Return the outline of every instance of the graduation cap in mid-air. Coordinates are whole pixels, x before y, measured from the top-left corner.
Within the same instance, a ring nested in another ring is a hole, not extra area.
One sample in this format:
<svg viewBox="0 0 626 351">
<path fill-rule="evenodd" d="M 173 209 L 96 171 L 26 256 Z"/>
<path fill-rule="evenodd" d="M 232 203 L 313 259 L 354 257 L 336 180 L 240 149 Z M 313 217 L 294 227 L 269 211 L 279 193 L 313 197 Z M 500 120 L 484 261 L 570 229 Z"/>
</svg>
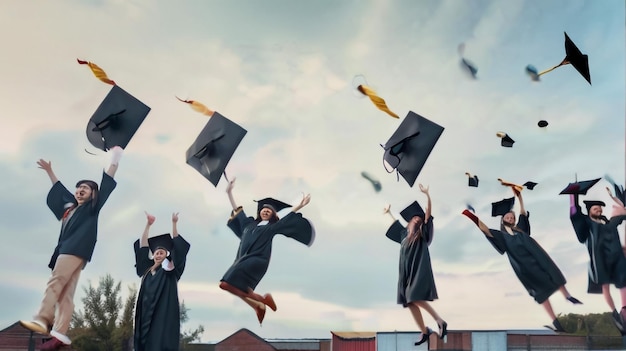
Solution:
<svg viewBox="0 0 626 351">
<path fill-rule="evenodd" d="M 258 203 L 257 209 L 257 213 L 258 213 L 264 208 L 269 208 L 275 212 L 276 213 L 286 208 L 291 207 L 291 205 L 290 205 L 279 200 L 278 200 L 271 198 L 265 198 L 260 200 L 256 200 L 254 201 Z"/>
<path fill-rule="evenodd" d="M 381 145 L 384 149 L 384 154 L 383 158 L 386 170 L 390 173 L 395 169 L 408 183 L 412 187 L 420 172 L 444 129 L 443 127 L 411 111 L 407 115 L 385 145 Z M 391 167 L 390 171 L 387 166 Z"/>
<path fill-rule="evenodd" d="M 536 185 L 538 185 L 538 183 L 530 181 L 525 182 L 523 185 L 521 185 L 506 181 L 501 178 L 496 179 L 504 186 L 508 186 L 513 188 L 517 191 L 520 192 L 524 189 L 522 188 L 525 187 L 530 190 L 533 190 Z"/>
<path fill-rule="evenodd" d="M 596 179 L 577 182 L 569 183 L 567 187 L 562 190 L 559 194 L 580 194 L 585 195 L 590 188 L 594 186 L 597 182 L 601 180 L 601 178 Z"/>
<path fill-rule="evenodd" d="M 544 128 L 548 126 L 548 122 L 545 120 L 539 120 L 537 124 L 540 128 Z"/>
<path fill-rule="evenodd" d="M 167 253 L 168 257 L 171 252 L 173 248 L 173 240 L 170 234 L 168 233 L 148 238 L 148 243 L 150 250 L 152 254 L 158 249 L 164 249 Z"/>
<path fill-rule="evenodd" d="M 115 84 L 89 120 L 86 130 L 87 138 L 92 145 L 97 148 L 106 151 L 115 146 L 119 146 L 125 149 L 131 139 L 145 119 L 151 109 L 143 103 Z"/>
<path fill-rule="evenodd" d="M 207 123 L 194 142 L 189 148 L 186 153 L 186 162 L 200 173 L 216 187 L 226 167 L 238 146 L 246 134 L 246 130 L 237 124 L 218 113 L 214 112 Z"/>
<path fill-rule="evenodd" d="M 495 135 L 500 138 L 501 138 L 501 146 L 506 147 L 512 147 L 515 142 L 507 133 L 501 132 L 499 132 Z"/>
<path fill-rule="evenodd" d="M 510 197 L 512 198 L 507 198 L 497 202 L 493 202 L 492 205 L 492 217 L 500 216 L 504 215 L 510 211 L 511 211 L 515 202 L 515 197 Z"/>
<path fill-rule="evenodd" d="M 479 181 L 478 176 L 476 175 L 472 175 L 468 172 L 464 173 L 468 176 L 468 186 L 471 187 L 478 187 Z"/>
<path fill-rule="evenodd" d="M 381 182 L 376 179 L 375 179 L 368 173 L 364 171 L 362 173 L 361 171 L 361 176 L 366 179 L 371 183 L 374 188 L 374 189 L 376 192 L 380 192 L 382 188 Z"/>
<path fill-rule="evenodd" d="M 467 72 L 473 79 L 477 79 L 477 74 L 478 70 L 476 66 L 470 61 L 465 58 L 464 55 L 465 47 L 465 43 L 462 43 L 458 45 L 457 50 L 458 53 L 461 58 L 460 65 L 466 73 Z"/>
<path fill-rule="evenodd" d="M 532 65 L 527 65 L 525 69 L 525 71 L 530 77 L 532 81 L 540 81 L 538 70 Z"/>
<path fill-rule="evenodd" d="M 133 96 L 118 86 L 113 80 L 109 79 L 104 70 L 94 63 L 78 59 L 77 62 L 81 65 L 88 65 L 92 72 L 100 81 L 113 86 L 105 98 L 96 110 L 90 119 L 87 126 L 86 131 L 87 138 L 92 145 L 97 148 L 106 151 L 115 146 L 120 146 L 124 150 L 150 111 L 150 108 Z"/>
<path fill-rule="evenodd" d="M 408 222 L 414 217 L 417 216 L 424 218 L 425 217 L 425 213 L 424 211 L 417 201 L 415 201 L 412 203 L 400 212 L 400 214 L 405 221 Z"/>
<path fill-rule="evenodd" d="M 566 32 L 564 32 L 565 38 L 565 45 L 566 57 L 557 65 L 549 69 L 542 72 L 538 73 L 538 77 L 553 70 L 559 67 L 567 64 L 571 64 L 587 81 L 591 86 L 590 71 L 589 72 L 588 56 L 581 53 L 581 52 L 569 37 Z"/>
</svg>

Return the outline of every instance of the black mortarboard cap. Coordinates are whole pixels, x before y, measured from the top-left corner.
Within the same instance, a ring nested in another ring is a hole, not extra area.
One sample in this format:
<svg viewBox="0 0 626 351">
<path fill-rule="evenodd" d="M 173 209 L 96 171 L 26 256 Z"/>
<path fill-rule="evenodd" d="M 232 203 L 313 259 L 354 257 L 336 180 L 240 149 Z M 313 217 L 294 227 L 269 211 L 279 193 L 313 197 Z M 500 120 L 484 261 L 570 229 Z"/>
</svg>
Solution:
<svg viewBox="0 0 626 351">
<path fill-rule="evenodd" d="M 570 64 L 587 80 L 589 84 L 591 84 L 588 60 L 588 56 L 581 53 L 581 52 L 569 37 L 566 32 L 564 32 L 565 38 L 565 44 L 566 56 L 564 60 L 565 62 Z"/>
<path fill-rule="evenodd" d="M 164 234 L 148 238 L 148 244 L 151 252 L 153 253 L 160 248 L 165 249 L 169 253 L 171 253 L 173 246 L 173 240 L 169 233 Z"/>
<path fill-rule="evenodd" d="M 115 146 L 121 146 L 124 150 L 140 126 L 151 109 L 143 103 L 115 84 L 89 120 L 86 130 L 87 138 L 92 145 L 97 148 L 106 151 Z"/>
<path fill-rule="evenodd" d="M 276 213 L 286 208 L 290 207 L 292 206 L 288 204 L 278 200 L 271 198 L 266 198 L 259 200 L 254 200 L 258 203 L 257 212 L 258 213 L 260 212 L 262 208 L 267 207 L 271 209 Z"/>
<path fill-rule="evenodd" d="M 424 210 L 422 208 L 417 201 L 414 201 L 414 202 L 400 212 L 400 214 L 405 221 L 408 222 L 415 216 L 418 216 L 424 218 L 425 214 Z"/>
<path fill-rule="evenodd" d="M 507 213 L 512 209 L 515 202 L 515 197 L 510 197 L 512 198 L 507 198 L 497 202 L 492 203 L 492 217 L 501 216 Z"/>
<path fill-rule="evenodd" d="M 534 188 L 538 183 L 530 181 L 528 181 L 522 185 L 528 188 L 526 189 L 533 190 Z"/>
<path fill-rule="evenodd" d="M 583 203 L 585 204 L 587 211 L 593 206 L 597 205 L 602 206 L 606 206 L 606 205 L 603 201 L 593 200 L 584 200 Z"/>
<path fill-rule="evenodd" d="M 512 147 L 515 142 L 507 133 L 501 132 L 497 132 L 496 135 L 501 138 L 501 146 L 506 147 Z"/>
<path fill-rule="evenodd" d="M 547 126 L 548 126 L 548 122 L 545 120 L 541 120 L 539 121 L 538 121 L 537 125 L 542 128 L 543 128 Z"/>
<path fill-rule="evenodd" d="M 479 181 L 479 180 L 476 174 L 472 176 L 469 172 L 464 173 L 468 176 L 468 186 L 471 187 L 478 187 Z"/>
<path fill-rule="evenodd" d="M 559 194 L 586 194 L 589 189 L 594 186 L 597 182 L 601 180 L 601 178 L 596 179 L 584 181 L 579 182 L 569 183 L 567 187 L 560 192 Z"/>
<path fill-rule="evenodd" d="M 411 111 L 407 115 L 393 134 L 384 146 L 384 161 L 399 173 L 407 182 L 412 187 L 427 159 L 444 129 L 443 127 Z"/>
<path fill-rule="evenodd" d="M 207 123 L 194 142 L 189 148 L 186 153 L 187 164 L 193 167 L 216 187 L 228 163 L 247 131 L 237 124 L 231 121 L 217 112 L 214 112 Z"/>
<path fill-rule="evenodd" d="M 373 186 L 375 191 L 378 192 L 380 192 L 382 188 L 382 186 L 379 180 L 373 178 L 369 173 L 363 171 L 362 173 L 361 171 L 361 176 L 368 180 L 372 185 Z"/>
</svg>

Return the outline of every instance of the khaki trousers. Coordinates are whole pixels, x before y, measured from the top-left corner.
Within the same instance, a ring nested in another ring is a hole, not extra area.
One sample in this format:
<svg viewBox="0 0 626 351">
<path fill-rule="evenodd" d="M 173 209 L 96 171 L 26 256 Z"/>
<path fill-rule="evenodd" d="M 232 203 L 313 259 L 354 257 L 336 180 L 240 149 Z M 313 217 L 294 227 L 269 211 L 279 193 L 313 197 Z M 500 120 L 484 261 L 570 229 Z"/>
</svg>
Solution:
<svg viewBox="0 0 626 351">
<path fill-rule="evenodd" d="M 48 325 L 53 325 L 52 329 L 64 335 L 67 334 L 74 309 L 73 299 L 77 284 L 81 271 L 84 266 L 84 260 L 76 256 L 61 253 L 58 257 L 45 291 L 41 306 L 35 318 L 42 321 Z M 55 307 L 56 309 L 56 319 L 55 316 Z"/>
</svg>

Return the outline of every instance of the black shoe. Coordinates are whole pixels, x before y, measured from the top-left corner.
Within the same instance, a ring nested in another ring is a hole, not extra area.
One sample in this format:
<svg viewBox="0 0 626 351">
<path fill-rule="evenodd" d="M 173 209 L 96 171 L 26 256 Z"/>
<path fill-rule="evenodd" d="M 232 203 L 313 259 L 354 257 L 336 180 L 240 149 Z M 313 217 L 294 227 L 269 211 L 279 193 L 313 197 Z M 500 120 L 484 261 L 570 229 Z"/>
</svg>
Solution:
<svg viewBox="0 0 626 351">
<path fill-rule="evenodd" d="M 427 327 L 427 333 L 422 333 L 422 338 L 418 341 L 414 343 L 415 346 L 420 345 L 427 341 L 428 341 L 430 336 L 433 332 L 431 329 Z"/>
<path fill-rule="evenodd" d="M 614 323 L 617 328 L 622 334 L 626 333 L 623 322 L 621 316 L 617 311 L 618 310 L 614 310 L 612 313 L 612 318 Z"/>
<path fill-rule="evenodd" d="M 447 322 L 443 321 L 442 320 L 442 324 L 438 324 L 439 328 L 439 337 L 440 339 L 444 339 L 444 338 L 447 334 Z"/>
<path fill-rule="evenodd" d="M 569 301 L 574 304 L 582 304 L 582 302 L 575 298 L 571 296 L 567 297 L 566 299 Z"/>
<path fill-rule="evenodd" d="M 554 329 L 556 332 L 560 332 L 565 333 L 566 331 L 563 327 L 558 320 L 559 319 L 555 319 L 553 322 Z"/>
</svg>

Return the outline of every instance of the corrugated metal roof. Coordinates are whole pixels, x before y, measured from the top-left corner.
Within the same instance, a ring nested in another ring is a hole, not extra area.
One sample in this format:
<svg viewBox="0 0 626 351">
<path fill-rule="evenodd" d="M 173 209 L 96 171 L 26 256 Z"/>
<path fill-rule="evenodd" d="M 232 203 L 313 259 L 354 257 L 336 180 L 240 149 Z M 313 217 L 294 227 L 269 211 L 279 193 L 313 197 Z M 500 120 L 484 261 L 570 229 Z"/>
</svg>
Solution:
<svg viewBox="0 0 626 351">
<path fill-rule="evenodd" d="M 374 339 L 376 335 L 376 332 L 365 332 L 345 331 L 331 331 L 331 335 L 332 334 L 342 339 Z"/>
</svg>

